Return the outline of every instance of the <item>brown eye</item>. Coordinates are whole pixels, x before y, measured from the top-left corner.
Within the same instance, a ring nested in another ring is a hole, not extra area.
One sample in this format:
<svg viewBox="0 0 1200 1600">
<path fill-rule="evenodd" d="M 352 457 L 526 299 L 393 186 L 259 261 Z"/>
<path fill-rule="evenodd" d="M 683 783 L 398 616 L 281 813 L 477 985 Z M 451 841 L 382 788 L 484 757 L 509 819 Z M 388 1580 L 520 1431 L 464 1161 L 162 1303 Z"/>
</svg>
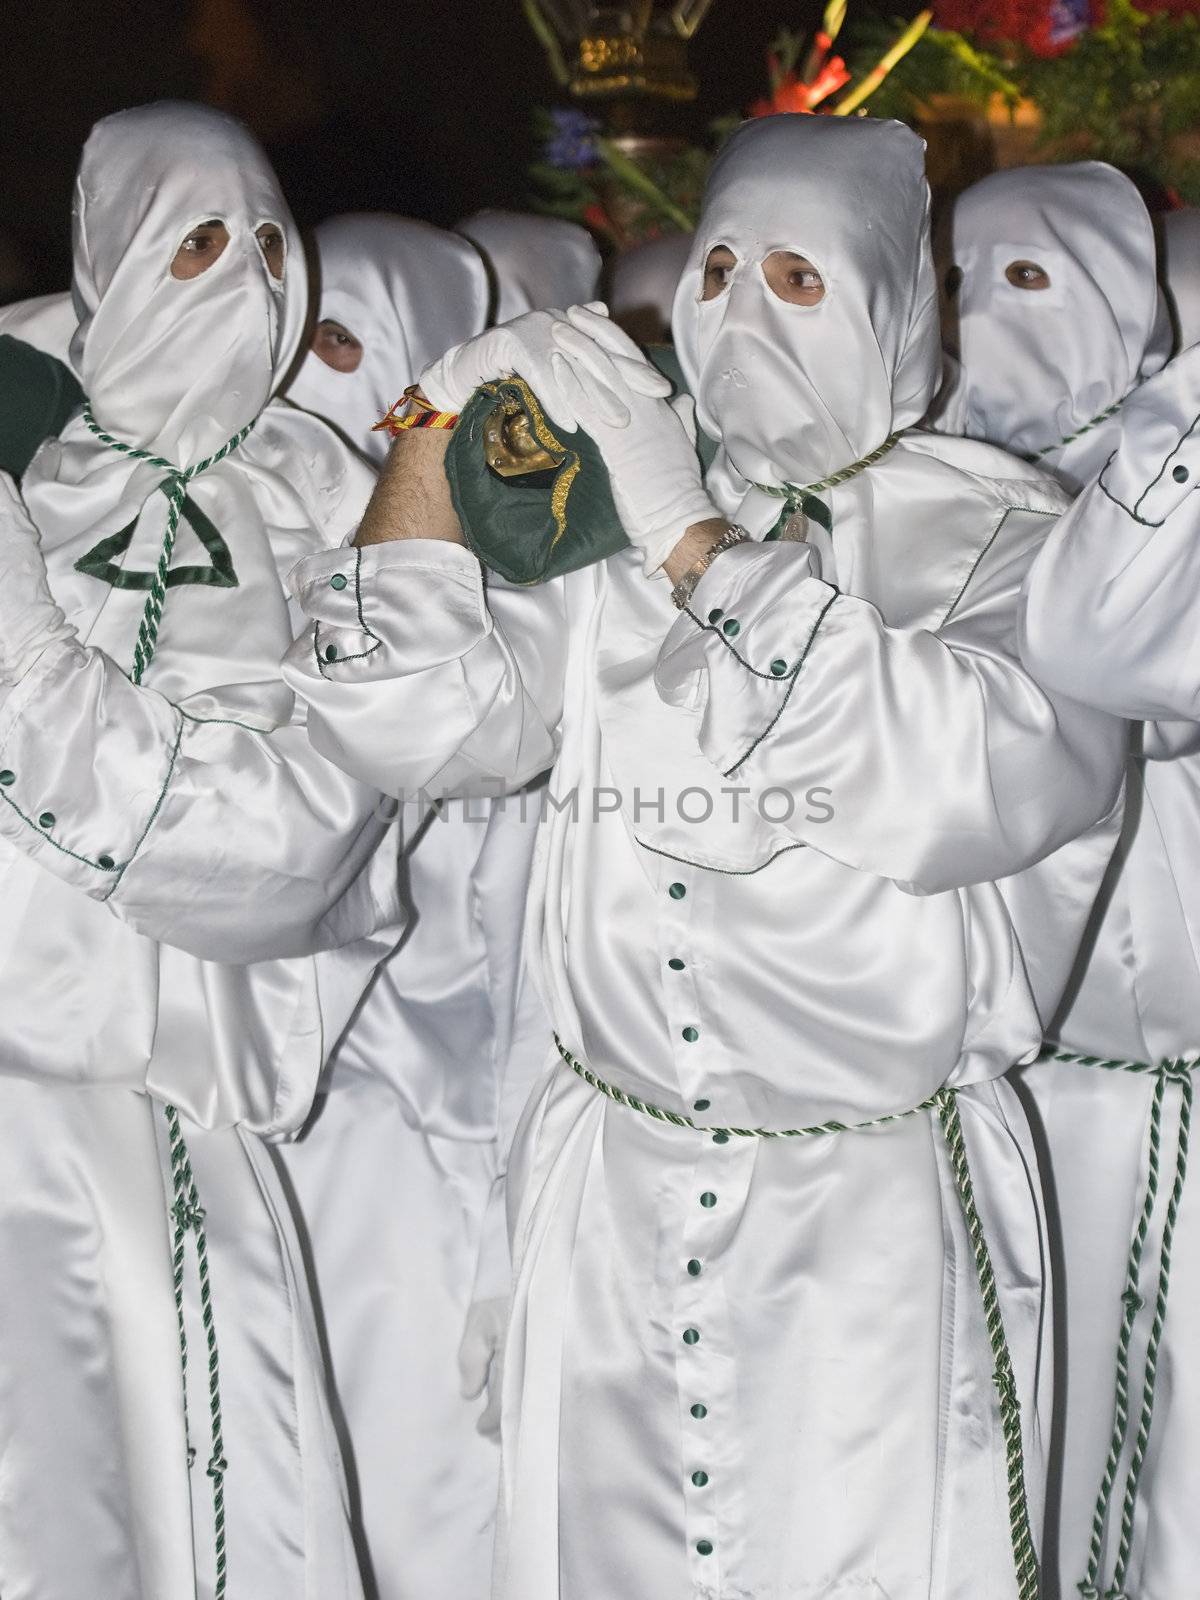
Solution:
<svg viewBox="0 0 1200 1600">
<path fill-rule="evenodd" d="M 762 271 L 770 289 L 779 298 L 791 304 L 810 306 L 818 304 L 825 296 L 825 285 L 821 273 L 807 258 L 793 251 L 775 251 L 763 261 Z"/>
<path fill-rule="evenodd" d="M 315 329 L 311 346 L 314 354 L 328 366 L 337 371 L 347 373 L 355 371 L 361 362 L 363 354 L 363 345 L 345 326 L 331 319 L 325 319 L 318 323 Z"/>
<path fill-rule="evenodd" d="M 285 251 L 285 243 L 283 234 L 276 224 L 265 223 L 256 230 L 256 237 L 270 273 L 277 280 L 281 280 L 283 275 Z"/>
<path fill-rule="evenodd" d="M 736 258 L 726 246 L 716 246 L 709 253 L 705 266 L 701 298 L 706 301 L 717 298 L 727 288 L 731 272 L 736 265 Z"/>
<path fill-rule="evenodd" d="M 1047 272 L 1037 263 L 1023 259 L 1011 262 L 1005 269 L 1005 277 L 1012 286 L 1023 290 L 1040 291 L 1048 289 L 1051 285 L 1051 280 Z"/>
<path fill-rule="evenodd" d="M 214 264 L 228 244 L 229 234 L 225 224 L 218 219 L 212 219 L 195 227 L 180 243 L 171 264 L 171 275 L 178 280 L 194 279 Z"/>
</svg>

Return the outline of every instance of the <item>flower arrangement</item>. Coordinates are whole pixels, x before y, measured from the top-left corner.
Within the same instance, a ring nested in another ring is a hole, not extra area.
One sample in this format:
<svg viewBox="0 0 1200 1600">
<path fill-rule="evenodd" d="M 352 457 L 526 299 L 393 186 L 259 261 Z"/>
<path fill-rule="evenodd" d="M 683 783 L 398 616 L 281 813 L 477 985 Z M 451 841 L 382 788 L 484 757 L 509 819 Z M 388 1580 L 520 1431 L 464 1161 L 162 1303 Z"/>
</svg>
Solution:
<svg viewBox="0 0 1200 1600">
<path fill-rule="evenodd" d="M 581 221 L 620 249 L 665 229 L 690 230 L 695 223 L 708 171 L 720 143 L 740 120 L 735 114 L 712 122 L 708 146 L 656 140 L 619 140 L 606 135 L 599 120 L 577 108 L 562 108 L 536 114 L 541 156 L 530 170 L 537 209 Z M 911 24 L 890 32 L 883 50 L 854 72 L 833 50 L 846 22 L 848 0 L 828 0 L 820 28 L 811 38 L 784 28 L 768 51 L 769 94 L 749 108 L 752 117 L 788 112 L 846 115 L 859 111 L 931 25 L 933 11 L 923 11 Z M 562 81 L 554 59 L 550 64 Z"/>
<path fill-rule="evenodd" d="M 1131 171 L 1175 198 L 1200 204 L 1200 13 L 1193 0 L 1008 0 L 934 0 L 934 21 L 897 75 L 882 89 L 872 108 L 881 114 L 920 122 L 922 111 L 940 95 L 975 102 L 981 109 L 1026 111 L 1037 132 L 1025 159 L 1103 159 Z M 868 31 L 862 45 L 866 54 L 874 47 Z"/>
</svg>

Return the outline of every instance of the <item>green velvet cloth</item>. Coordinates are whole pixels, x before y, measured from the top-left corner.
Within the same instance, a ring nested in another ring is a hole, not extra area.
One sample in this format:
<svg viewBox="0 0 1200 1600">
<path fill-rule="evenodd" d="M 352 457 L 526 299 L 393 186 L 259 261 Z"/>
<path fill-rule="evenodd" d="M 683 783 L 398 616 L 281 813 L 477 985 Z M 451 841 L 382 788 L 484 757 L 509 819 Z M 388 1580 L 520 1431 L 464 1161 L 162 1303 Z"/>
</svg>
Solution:
<svg viewBox="0 0 1200 1600">
<path fill-rule="evenodd" d="M 0 468 L 19 480 L 44 440 L 57 436 L 85 396 L 74 376 L 61 361 L 10 335 L 0 335 Z"/>
<path fill-rule="evenodd" d="M 514 377 L 489 384 L 478 390 L 464 409 L 447 451 L 446 471 L 453 501 L 468 544 L 487 569 L 520 586 L 539 583 L 597 562 L 629 546 L 612 498 L 608 475 L 596 445 L 584 432 L 560 432 L 546 417 L 525 382 Z M 487 464 L 484 435 L 499 407 L 517 407 L 529 425 L 529 435 L 555 463 L 520 476 L 504 477 Z M 686 386 L 673 349 L 658 346 L 646 353 L 681 393 Z M 698 453 L 703 466 L 712 458 L 712 443 L 702 439 Z"/>
</svg>

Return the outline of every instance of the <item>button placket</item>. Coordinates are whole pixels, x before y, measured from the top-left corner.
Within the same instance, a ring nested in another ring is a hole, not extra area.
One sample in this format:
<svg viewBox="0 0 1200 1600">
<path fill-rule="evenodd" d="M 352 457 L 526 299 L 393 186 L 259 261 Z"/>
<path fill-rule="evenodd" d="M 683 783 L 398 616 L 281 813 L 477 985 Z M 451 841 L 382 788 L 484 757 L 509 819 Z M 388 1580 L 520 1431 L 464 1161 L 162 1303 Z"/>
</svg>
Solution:
<svg viewBox="0 0 1200 1600">
<path fill-rule="evenodd" d="M 695 1584 L 705 1593 L 718 1593 L 727 1573 L 728 1540 L 722 1533 L 732 1508 L 727 1497 L 738 1476 L 729 1466 L 738 1449 L 730 1431 L 737 1425 L 734 1373 L 730 1355 L 729 1312 L 718 1266 L 735 1227 L 749 1172 L 753 1171 L 751 1152 L 715 1150 L 709 1140 L 701 1138 L 684 1208 L 677 1263 L 677 1289 L 672 1308 L 682 1440 L 681 1466 L 684 1501 L 684 1533 Z"/>
<path fill-rule="evenodd" d="M 709 1133 L 688 1133 L 683 1136 L 695 1141 L 697 1159 L 683 1205 L 682 1230 L 675 1236 L 677 1253 L 667 1270 L 677 1276 L 669 1335 L 674 1346 L 678 1409 L 683 1447 L 679 1466 L 684 1504 L 684 1536 L 696 1592 L 719 1593 L 725 1568 L 722 1554 L 721 1509 L 734 1475 L 724 1468 L 734 1444 L 727 1328 L 728 1314 L 714 1266 L 714 1249 L 736 1220 L 737 1173 L 741 1165 L 733 1151 L 716 1147 Z M 664 1024 L 675 1064 L 681 1108 L 702 1127 L 719 1120 L 720 1096 L 713 1088 L 710 1057 L 716 1041 L 703 995 L 710 989 L 712 952 L 721 948 L 712 924 L 713 910 L 707 874 L 669 863 L 660 890 L 659 948 L 664 1000 Z M 732 1165 L 729 1207 L 718 1204 L 723 1174 Z"/>
<path fill-rule="evenodd" d="M 706 1022 L 699 975 L 708 973 L 706 950 L 712 946 L 712 904 L 705 873 L 681 874 L 678 864 L 669 864 L 664 877 L 665 899 L 660 888 L 659 952 L 661 963 L 666 1028 L 672 1051 L 682 1109 L 701 1124 L 709 1120 L 714 1103 L 704 1091 L 711 1073 L 710 1058 L 714 1041 L 710 1025 Z"/>
<path fill-rule="evenodd" d="M 703 886 L 679 876 L 679 868 L 668 869 L 663 910 L 660 918 L 659 941 L 666 1023 L 676 1064 L 677 1081 L 685 1098 L 700 1066 L 700 1053 L 703 1048 L 703 1030 L 698 1021 L 700 1010 L 696 979 L 695 926 L 697 915 L 703 916 Z"/>
<path fill-rule="evenodd" d="M 676 1296 L 676 1316 L 679 1327 L 676 1363 L 684 1445 L 682 1456 L 686 1542 L 692 1559 L 703 1569 L 705 1583 L 716 1581 L 720 1568 L 714 1561 L 718 1500 L 713 1474 L 714 1429 L 721 1425 L 719 1400 L 713 1389 L 704 1328 L 704 1310 L 692 1280 L 681 1272 L 686 1288 Z"/>
</svg>

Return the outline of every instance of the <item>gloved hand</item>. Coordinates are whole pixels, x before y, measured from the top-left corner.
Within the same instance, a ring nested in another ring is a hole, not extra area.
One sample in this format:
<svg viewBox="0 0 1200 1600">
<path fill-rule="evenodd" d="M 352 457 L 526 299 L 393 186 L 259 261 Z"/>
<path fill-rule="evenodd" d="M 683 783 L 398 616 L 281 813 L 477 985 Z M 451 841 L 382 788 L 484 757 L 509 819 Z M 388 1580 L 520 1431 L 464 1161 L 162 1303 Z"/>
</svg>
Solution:
<svg viewBox="0 0 1200 1600">
<path fill-rule="evenodd" d="M 627 336 L 591 307 L 574 307 L 551 329 L 556 351 L 550 358 L 556 385 L 598 448 L 608 471 L 614 503 L 630 542 L 641 551 L 647 577 L 658 570 L 691 525 L 721 516 L 705 492 L 701 465 L 696 452 L 691 403 L 685 396 L 673 403 L 665 400 L 661 386 L 652 387 L 643 373 L 656 373 Z M 604 396 L 598 396 L 591 374 L 596 349 L 611 355 L 614 365 Z"/>
<path fill-rule="evenodd" d="M 428 401 L 442 411 L 460 412 L 481 384 L 514 375 L 528 383 L 551 421 L 561 429 L 572 432 L 579 426 L 575 409 L 561 388 L 550 359 L 558 349 L 554 330 L 569 327 L 562 312 L 550 310 L 529 312 L 453 348 L 423 371 L 419 384 Z M 671 384 L 642 358 L 636 346 L 626 340 L 636 359 L 631 362 L 624 347 L 613 349 L 594 339 L 577 357 L 580 375 L 591 396 L 592 413 L 619 418 L 625 408 L 618 395 L 628 388 L 646 395 L 667 395 Z"/>
<path fill-rule="evenodd" d="M 507 1296 L 474 1301 L 469 1308 L 458 1355 L 461 1393 L 465 1399 L 473 1399 L 486 1392 L 486 1404 L 476 1424 L 479 1433 L 485 1437 L 499 1438 L 505 1343 L 510 1308 Z"/>
<path fill-rule="evenodd" d="M 1137 520 L 1152 526 L 1162 523 L 1200 484 L 1200 344 L 1182 353 L 1138 388 L 1125 402 L 1115 418 L 1121 427 L 1120 443 L 1100 475 L 1101 490 Z M 1200 508 L 1188 513 L 1200 519 Z"/>
<path fill-rule="evenodd" d="M 51 596 L 39 536 L 11 476 L 0 471 L 0 686 L 12 687 L 19 683 L 45 649 L 58 641 L 75 637 L 75 631 Z"/>
</svg>

